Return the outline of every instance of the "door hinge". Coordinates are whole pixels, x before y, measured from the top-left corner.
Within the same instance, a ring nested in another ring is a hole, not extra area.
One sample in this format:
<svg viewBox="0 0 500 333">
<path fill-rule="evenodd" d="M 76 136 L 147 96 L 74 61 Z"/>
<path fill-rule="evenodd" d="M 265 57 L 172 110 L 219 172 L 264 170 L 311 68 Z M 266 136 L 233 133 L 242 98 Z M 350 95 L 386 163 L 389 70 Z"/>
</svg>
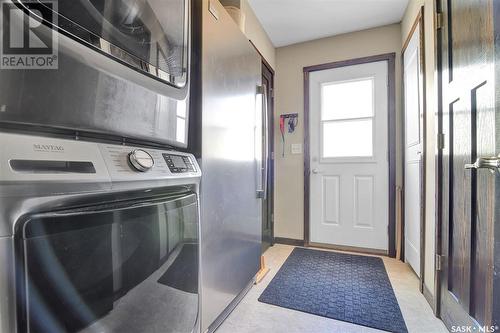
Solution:
<svg viewBox="0 0 500 333">
<path fill-rule="evenodd" d="M 275 153 L 273 152 L 271 152 L 271 160 L 274 160 L 275 158 Z"/>
<path fill-rule="evenodd" d="M 443 13 L 439 12 L 437 12 L 435 18 L 435 24 L 436 30 L 443 28 Z"/>
<path fill-rule="evenodd" d="M 437 138 L 437 142 L 438 148 L 439 149 L 441 150 L 445 148 L 445 135 L 443 133 L 439 133 Z"/>
<path fill-rule="evenodd" d="M 435 270 L 438 271 L 442 271 L 444 263 L 444 261 L 445 257 L 442 255 L 436 254 L 435 263 Z"/>
<path fill-rule="evenodd" d="M 271 222 L 274 223 L 274 213 L 272 213 L 271 216 Z"/>
<path fill-rule="evenodd" d="M 271 98 L 272 98 L 276 97 L 274 95 L 274 89 L 272 88 L 270 88 L 270 94 Z"/>
</svg>

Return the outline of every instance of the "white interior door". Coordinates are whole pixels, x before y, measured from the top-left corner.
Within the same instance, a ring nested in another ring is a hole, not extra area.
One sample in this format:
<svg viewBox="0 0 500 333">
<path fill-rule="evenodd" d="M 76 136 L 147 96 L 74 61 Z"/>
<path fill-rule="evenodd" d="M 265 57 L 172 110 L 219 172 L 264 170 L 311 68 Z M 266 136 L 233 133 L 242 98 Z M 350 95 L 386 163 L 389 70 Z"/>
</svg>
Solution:
<svg viewBox="0 0 500 333">
<path fill-rule="evenodd" d="M 325 70 L 310 73 L 310 130 L 310 242 L 387 251 L 388 247 L 388 181 L 389 177 L 388 154 L 388 61 L 380 61 Z"/>
<path fill-rule="evenodd" d="M 404 195 L 405 201 L 404 205 L 405 227 L 405 260 L 413 269 L 420 278 L 420 268 L 421 206 L 421 180 L 422 158 L 421 99 L 420 88 L 421 84 L 420 75 L 420 30 L 418 26 L 414 32 L 407 47 L 404 52 L 404 72 L 405 140 L 405 176 Z"/>
</svg>

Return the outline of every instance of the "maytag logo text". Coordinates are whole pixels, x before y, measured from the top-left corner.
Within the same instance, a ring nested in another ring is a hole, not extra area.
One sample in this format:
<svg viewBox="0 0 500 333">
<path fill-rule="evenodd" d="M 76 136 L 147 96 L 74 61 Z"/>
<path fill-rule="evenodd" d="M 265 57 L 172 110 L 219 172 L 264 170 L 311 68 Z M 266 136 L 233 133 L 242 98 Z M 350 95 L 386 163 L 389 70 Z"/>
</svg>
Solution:
<svg viewBox="0 0 500 333">
<path fill-rule="evenodd" d="M 34 151 L 39 152 L 58 152 L 63 153 L 64 151 L 64 147 L 59 145 L 41 144 L 34 144 L 33 147 Z"/>
</svg>

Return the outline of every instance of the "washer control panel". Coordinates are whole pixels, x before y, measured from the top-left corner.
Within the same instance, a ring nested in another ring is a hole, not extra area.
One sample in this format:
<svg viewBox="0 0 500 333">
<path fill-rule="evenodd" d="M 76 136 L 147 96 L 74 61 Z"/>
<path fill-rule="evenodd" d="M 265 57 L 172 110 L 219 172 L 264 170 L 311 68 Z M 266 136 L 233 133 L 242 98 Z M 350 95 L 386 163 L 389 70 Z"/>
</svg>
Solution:
<svg viewBox="0 0 500 333">
<path fill-rule="evenodd" d="M 0 142 L 5 143 L 0 145 L 0 182 L 56 182 L 95 183 L 108 184 L 116 182 L 143 181 L 172 180 L 179 184 L 183 183 L 192 184 L 194 180 L 201 178 L 201 171 L 195 158 L 192 154 L 172 150 L 165 150 L 152 148 L 101 143 L 7 133 L 0 132 Z"/>
<path fill-rule="evenodd" d="M 162 155 L 169 169 L 173 173 L 180 173 L 197 172 L 196 168 L 192 161 L 190 156 L 167 153 L 163 153 Z"/>
<path fill-rule="evenodd" d="M 194 156 L 190 154 L 176 151 L 170 151 L 138 147 L 122 146 L 115 145 L 101 144 L 100 147 L 103 158 L 108 168 L 110 176 L 113 181 L 126 181 L 126 180 L 178 178 L 189 177 L 199 177 L 201 173 Z"/>
</svg>

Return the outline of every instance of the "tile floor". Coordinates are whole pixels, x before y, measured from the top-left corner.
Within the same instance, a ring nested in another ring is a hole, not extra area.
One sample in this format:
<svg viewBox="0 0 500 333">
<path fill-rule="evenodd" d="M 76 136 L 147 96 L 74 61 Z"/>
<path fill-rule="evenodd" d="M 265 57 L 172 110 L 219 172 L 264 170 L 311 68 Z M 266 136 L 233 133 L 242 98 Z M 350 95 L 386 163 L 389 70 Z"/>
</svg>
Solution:
<svg viewBox="0 0 500 333">
<path fill-rule="evenodd" d="M 258 302 L 258 298 L 294 248 L 293 246 L 281 245 L 277 244 L 269 249 L 265 254 L 266 264 L 271 270 L 261 283 L 253 287 L 236 308 L 219 328 L 216 333 L 328 333 L 332 332 L 339 333 L 368 333 L 383 332 L 378 330 L 288 309 Z M 434 316 L 430 307 L 425 299 L 418 289 L 418 279 L 406 264 L 390 258 L 383 257 L 384 262 L 405 320 L 410 333 L 433 333 L 448 332 L 442 322 Z"/>
</svg>

